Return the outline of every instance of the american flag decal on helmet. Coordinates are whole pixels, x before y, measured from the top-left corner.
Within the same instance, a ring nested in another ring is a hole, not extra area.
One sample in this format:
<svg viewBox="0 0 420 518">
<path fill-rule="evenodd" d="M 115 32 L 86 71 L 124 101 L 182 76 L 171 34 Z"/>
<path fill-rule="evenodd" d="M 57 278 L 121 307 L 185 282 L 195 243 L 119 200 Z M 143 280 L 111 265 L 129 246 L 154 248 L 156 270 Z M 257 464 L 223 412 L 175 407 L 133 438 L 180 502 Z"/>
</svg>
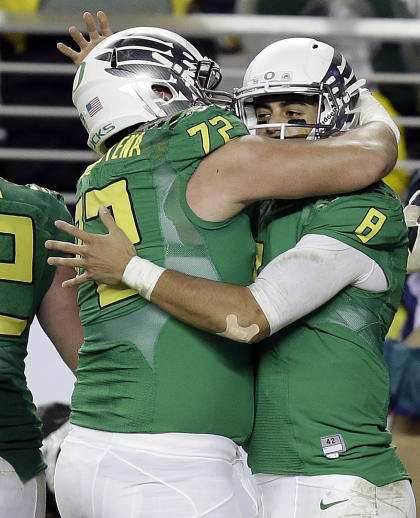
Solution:
<svg viewBox="0 0 420 518">
<path fill-rule="evenodd" d="M 103 107 L 98 97 L 96 97 L 90 101 L 86 106 L 86 108 L 90 116 L 92 117 L 103 108 Z"/>
</svg>

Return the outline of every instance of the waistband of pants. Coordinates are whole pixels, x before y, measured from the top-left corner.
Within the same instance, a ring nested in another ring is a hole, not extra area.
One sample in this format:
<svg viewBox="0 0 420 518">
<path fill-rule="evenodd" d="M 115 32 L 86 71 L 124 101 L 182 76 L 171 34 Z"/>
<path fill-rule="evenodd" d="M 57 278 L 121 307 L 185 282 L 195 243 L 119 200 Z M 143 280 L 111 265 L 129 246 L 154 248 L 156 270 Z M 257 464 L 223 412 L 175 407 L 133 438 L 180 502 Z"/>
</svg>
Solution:
<svg viewBox="0 0 420 518">
<path fill-rule="evenodd" d="M 206 457 L 218 458 L 231 461 L 235 459 L 240 455 L 239 450 L 239 446 L 230 439 L 222 436 L 207 434 L 173 433 L 161 433 L 157 434 L 137 433 L 121 433 L 98 430 L 82 427 L 75 425 L 71 425 L 69 434 L 65 441 L 84 443 L 99 449 L 106 447 L 113 446 L 126 449 L 141 450 L 159 454 Z"/>
</svg>

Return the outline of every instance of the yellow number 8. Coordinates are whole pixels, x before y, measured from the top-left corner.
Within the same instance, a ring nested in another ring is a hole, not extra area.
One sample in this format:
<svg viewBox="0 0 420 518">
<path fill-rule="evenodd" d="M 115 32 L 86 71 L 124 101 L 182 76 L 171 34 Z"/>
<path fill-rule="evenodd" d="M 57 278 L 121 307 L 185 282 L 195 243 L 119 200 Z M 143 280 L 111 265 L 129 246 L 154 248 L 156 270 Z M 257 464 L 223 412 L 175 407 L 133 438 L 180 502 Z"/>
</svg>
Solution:
<svg viewBox="0 0 420 518">
<path fill-rule="evenodd" d="M 374 237 L 380 230 L 384 224 L 387 218 L 385 215 L 378 210 L 374 208 L 370 208 L 365 217 L 358 227 L 355 229 L 355 233 L 358 238 L 364 243 L 365 243 Z"/>
</svg>

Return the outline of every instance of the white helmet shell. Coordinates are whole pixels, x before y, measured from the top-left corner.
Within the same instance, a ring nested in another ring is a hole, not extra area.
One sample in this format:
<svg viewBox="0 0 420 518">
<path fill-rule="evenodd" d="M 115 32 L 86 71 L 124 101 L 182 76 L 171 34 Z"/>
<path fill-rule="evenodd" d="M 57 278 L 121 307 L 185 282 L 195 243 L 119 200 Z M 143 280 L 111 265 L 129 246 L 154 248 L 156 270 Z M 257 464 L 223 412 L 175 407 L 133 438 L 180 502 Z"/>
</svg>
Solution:
<svg viewBox="0 0 420 518">
<path fill-rule="evenodd" d="M 73 89 L 73 102 L 77 109 L 81 120 L 89 134 L 88 145 L 97 152 L 104 153 L 107 148 L 107 140 L 112 136 L 129 127 L 177 113 L 197 103 L 208 103 L 205 90 L 215 88 L 220 80 L 220 69 L 212 60 L 202 57 L 198 50 L 186 40 L 177 34 L 167 30 L 153 27 L 138 27 L 119 32 L 105 39 L 92 50 L 79 67 L 74 80 Z M 171 100 L 164 100 L 153 90 L 156 85 L 171 90 Z"/>
<path fill-rule="evenodd" d="M 364 80 L 357 81 L 352 69 L 344 57 L 328 44 L 309 38 L 290 38 L 278 41 L 268 46 L 255 57 L 246 70 L 243 82 L 243 87 L 235 92 L 237 113 L 252 131 L 257 127 L 255 110 L 252 103 L 256 97 L 279 94 L 295 93 L 319 96 L 319 106 L 316 124 L 285 124 L 312 127 L 311 138 L 318 138 L 355 126 L 358 121 L 358 108 L 359 88 L 364 84 Z"/>
</svg>

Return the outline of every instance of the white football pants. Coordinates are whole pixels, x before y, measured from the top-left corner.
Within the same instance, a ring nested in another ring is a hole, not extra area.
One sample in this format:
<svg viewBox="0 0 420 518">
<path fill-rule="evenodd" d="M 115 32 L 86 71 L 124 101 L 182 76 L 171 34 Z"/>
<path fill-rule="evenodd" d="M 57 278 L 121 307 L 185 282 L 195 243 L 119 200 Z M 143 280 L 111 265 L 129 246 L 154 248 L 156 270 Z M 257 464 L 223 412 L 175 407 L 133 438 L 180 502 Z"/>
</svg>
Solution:
<svg viewBox="0 0 420 518">
<path fill-rule="evenodd" d="M 45 472 L 43 471 L 24 484 L 20 479 L 11 465 L 4 459 L 0 457 L 0 518 L 45 518 L 46 495 L 45 482 Z"/>
<path fill-rule="evenodd" d="M 262 518 L 402 518 L 416 518 L 414 495 L 409 480 L 402 480 L 379 487 L 360 477 L 345 475 L 304 476 L 287 476 L 256 474 L 255 478 L 261 499 L 261 514 Z"/>
<path fill-rule="evenodd" d="M 159 434 L 127 434 L 106 432 L 73 426 L 63 443 L 56 467 L 55 480 L 56 499 L 62 518 L 240 518 L 244 517 L 233 480 L 235 475 L 240 482 L 246 496 L 247 517 L 254 518 L 257 514 L 256 494 L 251 477 L 246 474 L 238 446 L 229 439 L 218 436 L 175 433 Z"/>
</svg>

